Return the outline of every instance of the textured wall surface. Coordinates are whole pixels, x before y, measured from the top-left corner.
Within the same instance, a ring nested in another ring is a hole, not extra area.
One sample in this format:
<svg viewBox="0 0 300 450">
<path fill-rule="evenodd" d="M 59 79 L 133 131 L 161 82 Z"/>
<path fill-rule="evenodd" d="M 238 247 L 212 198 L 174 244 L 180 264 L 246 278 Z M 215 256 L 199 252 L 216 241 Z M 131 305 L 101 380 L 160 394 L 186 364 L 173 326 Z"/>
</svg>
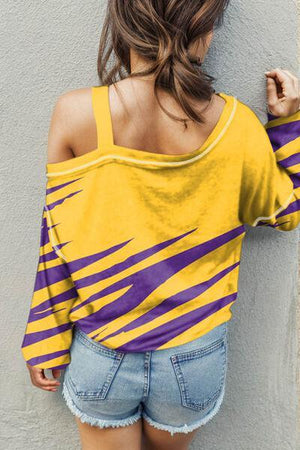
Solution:
<svg viewBox="0 0 300 450">
<path fill-rule="evenodd" d="M 80 444 L 74 419 L 61 398 L 60 392 L 50 393 L 32 387 L 20 350 L 29 308 L 38 256 L 40 223 L 44 196 L 44 174 L 48 126 L 55 100 L 63 91 L 97 84 L 96 65 L 98 41 L 105 4 L 105 0 L 84 2 L 76 0 L 27 2 L 1 0 L 0 32 L 1 44 L 0 86 L 2 107 L 0 111 L 1 137 L 1 200 L 0 204 L 1 236 L 1 351 L 0 374 L 1 379 L 0 450 L 39 449 L 79 450 Z M 275 230 L 249 229 L 244 241 L 239 283 L 239 298 L 233 309 L 234 315 L 229 327 L 230 334 L 227 391 L 219 414 L 197 434 L 191 448 L 210 450 L 296 450 L 297 419 L 296 356 L 297 349 L 296 320 L 298 253 L 299 230 L 281 234 Z M 265 123 L 265 84 L 264 71 L 278 66 L 287 68 L 294 72 L 298 71 L 296 38 L 297 26 L 296 3 L 292 0 L 258 0 L 254 2 L 235 0 L 227 11 L 223 29 L 218 31 L 205 63 L 206 70 L 216 77 L 216 89 L 236 96 L 255 110 Z"/>
</svg>

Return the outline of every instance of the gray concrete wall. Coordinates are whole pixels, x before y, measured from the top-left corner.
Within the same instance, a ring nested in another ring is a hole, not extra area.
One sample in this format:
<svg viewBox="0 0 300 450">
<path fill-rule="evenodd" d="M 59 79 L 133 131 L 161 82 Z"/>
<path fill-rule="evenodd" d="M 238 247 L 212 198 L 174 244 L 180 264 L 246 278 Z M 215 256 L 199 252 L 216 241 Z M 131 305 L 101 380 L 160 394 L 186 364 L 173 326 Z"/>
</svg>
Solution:
<svg viewBox="0 0 300 450">
<path fill-rule="evenodd" d="M 74 419 L 62 400 L 60 393 L 48 393 L 32 387 L 20 351 L 33 285 L 38 255 L 40 222 L 44 193 L 47 135 L 50 117 L 55 100 L 63 91 L 97 84 L 96 63 L 98 42 L 105 1 L 74 1 L 26 2 L 1 0 L 0 39 L 1 44 L 0 87 L 2 108 L 0 112 L 1 136 L 1 200 L 0 204 L 1 236 L 1 351 L 0 374 L 1 420 L 0 450 L 32 449 L 80 449 L 79 440 Z M 297 360 L 296 312 L 299 229 L 288 233 L 249 228 L 243 246 L 243 259 L 241 263 L 238 300 L 233 308 L 234 316 L 229 326 L 230 340 L 228 378 L 225 399 L 219 414 L 199 432 L 191 448 L 210 450 L 296 450 L 297 418 L 296 366 Z M 224 28 L 216 35 L 205 64 L 208 70 L 217 77 L 216 89 L 235 95 L 253 108 L 265 122 L 265 86 L 264 71 L 279 66 L 288 68 L 294 72 L 298 70 L 296 37 L 297 27 L 296 3 L 292 0 L 258 0 L 254 2 L 235 0 L 227 11 Z"/>
</svg>

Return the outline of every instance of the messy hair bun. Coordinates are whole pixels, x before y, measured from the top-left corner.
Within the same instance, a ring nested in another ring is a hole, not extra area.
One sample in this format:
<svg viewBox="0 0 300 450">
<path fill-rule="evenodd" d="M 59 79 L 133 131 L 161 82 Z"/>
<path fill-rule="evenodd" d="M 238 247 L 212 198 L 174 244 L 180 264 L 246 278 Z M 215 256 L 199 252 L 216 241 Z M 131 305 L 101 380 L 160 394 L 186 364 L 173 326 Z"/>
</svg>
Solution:
<svg viewBox="0 0 300 450">
<path fill-rule="evenodd" d="M 171 93 L 190 119 L 199 123 L 205 122 L 202 116 L 193 106 L 193 100 L 210 100 L 215 91 L 211 85 L 215 78 L 207 74 L 200 68 L 201 62 L 194 59 L 189 53 L 189 47 L 194 43 L 200 40 L 204 41 L 207 34 L 222 23 L 223 15 L 229 0 L 108 0 L 107 12 L 101 36 L 98 57 L 98 74 L 102 84 L 111 84 L 117 81 L 117 76 L 121 79 L 132 77 L 153 75 L 155 79 L 154 89 L 156 97 L 162 109 L 173 119 L 185 122 L 185 119 L 178 118 L 169 112 L 160 104 L 156 89 L 161 88 Z M 147 70 L 131 73 L 130 66 L 130 48 L 136 52 L 139 56 L 150 63 Z M 116 60 L 112 67 L 108 68 L 110 55 L 114 53 Z"/>
</svg>

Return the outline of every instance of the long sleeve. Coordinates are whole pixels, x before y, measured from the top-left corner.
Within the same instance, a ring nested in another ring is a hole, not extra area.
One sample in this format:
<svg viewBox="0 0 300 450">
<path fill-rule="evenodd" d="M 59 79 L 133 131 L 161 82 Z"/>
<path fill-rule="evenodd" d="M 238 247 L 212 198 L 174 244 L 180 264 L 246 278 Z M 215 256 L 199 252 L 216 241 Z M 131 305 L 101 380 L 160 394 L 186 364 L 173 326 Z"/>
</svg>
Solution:
<svg viewBox="0 0 300 450">
<path fill-rule="evenodd" d="M 51 231 L 52 225 L 47 222 L 47 206 L 45 205 L 42 216 L 40 243 L 40 252 L 29 314 L 25 333 L 21 347 L 22 354 L 26 362 L 33 366 L 45 369 L 65 369 L 70 361 L 69 349 L 72 341 L 72 324 L 69 320 L 69 312 L 78 295 L 73 283 L 66 262 L 59 256 L 59 247 L 55 246 L 55 251 L 51 243 Z"/>
<path fill-rule="evenodd" d="M 243 173 L 241 182 L 240 203 L 239 215 L 241 222 L 253 226 L 268 226 L 281 231 L 290 231 L 296 228 L 300 221 L 300 110 L 294 114 L 287 117 L 278 118 L 268 113 L 268 121 L 264 126 L 253 112 L 253 119 L 251 134 L 249 138 L 250 145 L 246 144 L 244 151 Z"/>
</svg>

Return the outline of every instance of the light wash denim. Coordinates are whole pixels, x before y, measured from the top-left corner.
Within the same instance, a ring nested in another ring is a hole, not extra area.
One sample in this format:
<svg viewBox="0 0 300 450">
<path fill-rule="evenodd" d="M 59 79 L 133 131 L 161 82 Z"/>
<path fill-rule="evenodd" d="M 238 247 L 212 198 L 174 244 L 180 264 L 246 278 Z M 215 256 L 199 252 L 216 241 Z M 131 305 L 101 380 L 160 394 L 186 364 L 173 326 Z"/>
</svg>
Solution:
<svg viewBox="0 0 300 450">
<path fill-rule="evenodd" d="M 134 353 L 126 353 L 108 348 L 92 339 L 76 326 L 73 327 L 73 339 L 71 347 L 71 361 L 64 372 L 62 395 L 71 412 L 82 421 L 101 428 L 125 426 L 132 424 L 142 417 L 155 427 L 173 434 L 179 432 L 187 433 L 205 424 L 218 412 L 224 397 L 227 366 L 227 321 L 199 338 L 187 343 L 168 349 Z"/>
</svg>

